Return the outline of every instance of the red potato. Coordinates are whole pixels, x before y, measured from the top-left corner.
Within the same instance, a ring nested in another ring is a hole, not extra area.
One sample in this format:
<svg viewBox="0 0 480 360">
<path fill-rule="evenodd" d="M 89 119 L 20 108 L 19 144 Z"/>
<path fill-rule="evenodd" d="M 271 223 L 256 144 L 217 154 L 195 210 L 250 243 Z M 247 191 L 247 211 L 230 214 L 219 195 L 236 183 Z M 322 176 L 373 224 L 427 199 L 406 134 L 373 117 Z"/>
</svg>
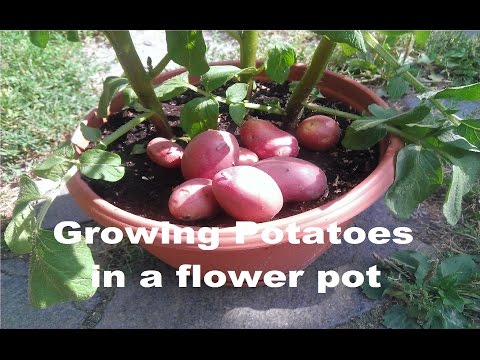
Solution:
<svg viewBox="0 0 480 360">
<path fill-rule="evenodd" d="M 239 149 L 239 160 L 237 164 L 238 165 L 252 165 L 258 162 L 259 160 L 258 156 L 252 151 L 248 149 L 241 147 Z"/>
<path fill-rule="evenodd" d="M 261 222 L 271 220 L 281 209 L 283 205 L 283 197 L 280 189 L 271 176 L 260 170 L 251 166 L 237 166 L 222 170 L 216 174 L 212 181 L 212 187 L 215 197 L 222 208 L 235 219 L 239 220 Z"/>
<path fill-rule="evenodd" d="M 272 177 L 280 188 L 285 202 L 296 201 L 308 201 L 318 199 L 325 191 L 327 187 L 327 179 L 325 173 L 317 166 L 307 161 L 300 159 L 288 157 L 273 157 L 261 161 L 253 165 L 255 167 L 263 171 Z"/>
<path fill-rule="evenodd" d="M 259 119 L 252 118 L 244 122 L 240 129 L 240 136 L 242 144 L 250 150 L 256 153 L 260 159 L 263 159 L 275 156 L 282 156 L 295 157 L 298 155 L 299 149 L 298 143 L 296 138 L 290 134 L 278 128 L 274 125 L 271 122 Z"/>
<path fill-rule="evenodd" d="M 167 168 L 175 168 L 180 167 L 182 159 L 184 153 L 184 149 L 179 145 L 165 138 L 157 137 L 150 141 L 147 146 L 146 150 L 148 155 L 152 161 L 161 166 Z"/>
<path fill-rule="evenodd" d="M 181 169 L 185 179 L 200 178 L 212 179 L 215 174 L 221 170 L 236 165 L 239 157 L 239 144 L 235 137 L 231 134 L 225 131 L 212 130 L 208 130 L 193 138 L 187 146 L 186 146 L 181 164 Z"/>
<path fill-rule="evenodd" d="M 328 116 L 316 115 L 317 116 L 312 116 L 302 121 L 299 126 L 296 132 L 296 135 L 300 144 L 311 150 L 318 151 L 327 151 L 333 148 L 338 144 L 341 134 L 341 130 L 337 122 Z"/>
<path fill-rule="evenodd" d="M 212 191 L 212 182 L 210 179 L 200 178 L 196 178 L 187 181 L 181 184 L 174 189 L 169 199 L 168 206 L 170 212 L 175 218 L 186 221 L 192 221 L 211 217 L 218 213 L 220 207 Z"/>
</svg>

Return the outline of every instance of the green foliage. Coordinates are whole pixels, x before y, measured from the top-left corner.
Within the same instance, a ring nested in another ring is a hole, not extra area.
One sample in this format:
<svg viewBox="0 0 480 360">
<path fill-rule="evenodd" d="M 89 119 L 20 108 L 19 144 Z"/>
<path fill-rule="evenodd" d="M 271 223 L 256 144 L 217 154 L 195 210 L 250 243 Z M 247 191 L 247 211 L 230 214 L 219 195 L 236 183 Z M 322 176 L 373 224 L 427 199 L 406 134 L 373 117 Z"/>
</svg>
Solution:
<svg viewBox="0 0 480 360">
<path fill-rule="evenodd" d="M 114 76 L 108 76 L 104 81 L 103 86 L 103 90 L 99 101 L 98 108 L 97 112 L 99 117 L 106 117 L 108 114 L 108 107 L 115 94 L 125 88 L 128 84 L 128 79 L 126 78 Z"/>
<path fill-rule="evenodd" d="M 172 60 L 178 64 L 187 68 L 191 75 L 200 76 L 204 74 L 210 69 L 205 57 L 206 47 L 202 32 L 197 30 L 188 30 L 186 31 L 166 31 L 167 50 Z"/>
<path fill-rule="evenodd" d="M 86 300 L 92 297 L 96 291 L 96 288 L 92 287 L 92 267 L 94 263 L 90 250 L 83 238 L 81 242 L 71 245 L 62 244 L 55 239 L 53 231 L 47 230 L 38 230 L 32 234 L 32 253 L 30 263 L 30 287 L 29 296 L 31 304 L 40 308 L 45 308 L 59 302 L 71 300 Z"/>
<path fill-rule="evenodd" d="M 267 54 L 267 58 L 265 62 L 265 70 L 268 77 L 274 81 L 278 83 L 282 83 L 287 80 L 290 71 L 290 67 L 296 62 L 296 55 L 295 50 L 290 44 L 286 43 L 278 43 L 268 50 Z"/>
<path fill-rule="evenodd" d="M 41 31 L 35 30 L 33 31 L 29 31 L 29 33 L 30 41 L 36 46 L 42 48 L 46 48 L 47 45 L 49 40 L 50 34 L 49 36 L 49 31 Z"/>
<path fill-rule="evenodd" d="M 362 52 L 366 52 L 366 49 L 364 41 L 363 36 L 360 30 L 354 30 L 332 31 L 326 31 L 322 30 L 320 31 L 313 31 L 317 34 L 326 36 L 330 40 L 339 43 L 343 43 L 348 45 Z"/>
<path fill-rule="evenodd" d="M 220 87 L 237 75 L 241 71 L 238 67 L 230 65 L 222 65 L 218 66 L 212 66 L 208 72 L 203 75 L 201 79 L 206 91 L 210 92 Z"/>
<path fill-rule="evenodd" d="M 104 181 L 113 182 L 120 180 L 124 175 L 125 169 L 121 164 L 121 159 L 119 155 L 99 149 L 93 149 L 83 152 L 79 159 L 79 169 L 81 173 L 90 178 Z"/>
<path fill-rule="evenodd" d="M 161 101 L 166 101 L 178 96 L 184 93 L 188 88 L 186 85 L 186 81 L 181 75 L 173 78 L 169 79 L 158 86 L 154 88 L 157 98 Z"/>
<path fill-rule="evenodd" d="M 229 105 L 229 113 L 233 121 L 239 126 L 243 125 L 244 118 L 247 112 L 247 111 L 244 104 L 242 103 L 234 103 Z"/>
<path fill-rule="evenodd" d="M 101 131 L 97 128 L 88 127 L 83 121 L 80 125 L 81 132 L 84 138 L 89 141 L 94 142 L 98 141 L 101 137 L 102 135 Z"/>
<path fill-rule="evenodd" d="M 231 85 L 226 91 L 226 99 L 230 102 L 234 103 L 238 103 L 244 100 L 247 95 L 248 89 L 248 85 L 244 83 L 238 83 Z"/>
<path fill-rule="evenodd" d="M 190 101 L 182 108 L 180 116 L 180 123 L 183 130 L 192 138 L 200 133 L 209 129 L 217 129 L 218 125 L 219 108 L 218 101 L 204 97 L 195 98 Z"/>
<path fill-rule="evenodd" d="M 367 282 L 363 286 L 363 291 L 369 298 L 378 299 L 384 296 L 390 296 L 402 303 L 389 308 L 384 316 L 384 325 L 389 328 L 401 329 L 420 328 L 428 329 L 433 328 L 465 328 L 478 327 L 479 314 L 478 301 L 480 295 L 478 284 L 480 277 L 480 266 L 475 261 L 473 256 L 464 254 L 456 255 L 449 255 L 441 261 L 429 258 L 419 252 L 410 250 L 396 252 L 389 258 L 379 260 L 382 271 L 383 280 L 380 288 L 371 288 Z"/>
</svg>

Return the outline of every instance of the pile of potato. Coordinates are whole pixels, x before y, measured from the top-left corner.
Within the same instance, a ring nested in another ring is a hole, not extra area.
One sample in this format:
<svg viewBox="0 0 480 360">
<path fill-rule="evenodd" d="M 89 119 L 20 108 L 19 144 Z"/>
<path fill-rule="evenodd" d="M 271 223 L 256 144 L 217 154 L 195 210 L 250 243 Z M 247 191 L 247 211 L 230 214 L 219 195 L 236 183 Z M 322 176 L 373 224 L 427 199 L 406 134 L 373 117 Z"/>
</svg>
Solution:
<svg viewBox="0 0 480 360">
<path fill-rule="evenodd" d="M 240 220 L 260 222 L 271 220 L 281 209 L 284 203 L 314 200 L 320 197 L 327 189 L 327 179 L 322 169 L 312 163 L 296 158 L 299 151 L 298 140 L 303 146 L 316 151 L 326 151 L 332 148 L 338 143 L 341 132 L 336 121 L 326 116 L 313 116 L 302 121 L 297 130 L 296 137 L 278 128 L 269 121 L 253 118 L 247 119 L 240 129 L 240 141 L 244 147 L 240 147 L 236 138 L 228 132 L 216 130 L 209 130 L 198 135 L 189 142 L 185 149 L 173 142 L 164 138 L 155 138 L 147 145 L 147 154 L 158 165 L 169 168 L 181 167 L 185 182 L 173 189 L 168 205 L 173 217 L 186 221 L 192 221 L 215 216 L 222 209 L 235 219 Z"/>
</svg>

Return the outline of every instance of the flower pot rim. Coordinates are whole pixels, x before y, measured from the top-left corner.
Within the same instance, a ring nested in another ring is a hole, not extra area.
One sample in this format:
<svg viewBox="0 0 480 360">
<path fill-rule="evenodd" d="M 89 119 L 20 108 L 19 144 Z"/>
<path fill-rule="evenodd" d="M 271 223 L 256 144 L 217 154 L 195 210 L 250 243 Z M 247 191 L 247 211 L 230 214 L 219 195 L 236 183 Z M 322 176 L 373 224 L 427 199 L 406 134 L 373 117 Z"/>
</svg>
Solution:
<svg viewBox="0 0 480 360">
<path fill-rule="evenodd" d="M 394 181 L 395 155 L 403 146 L 403 142 L 398 138 L 389 134 L 381 142 L 380 162 L 370 175 L 345 194 L 316 208 L 284 218 L 257 224 L 258 228 L 258 234 L 245 237 L 245 244 L 236 244 L 236 226 L 219 228 L 220 243 L 218 249 L 230 250 L 273 246 L 264 242 L 259 235 L 264 228 L 277 227 L 284 231 L 289 224 L 295 223 L 302 230 L 308 227 L 315 227 L 324 229 L 333 222 L 340 224 L 345 223 L 368 208 L 382 196 Z M 142 217 L 121 209 L 108 202 L 95 193 L 81 177 L 78 172 L 67 184 L 68 189 L 80 207 L 99 223 L 105 226 L 111 226 L 110 218 L 114 218 L 117 225 L 134 228 L 143 227 L 150 229 L 155 227 L 164 228 L 167 223 Z M 348 86 L 369 96 L 380 106 L 389 107 L 386 103 L 370 89 L 350 78 L 327 70 L 324 76 L 331 81 L 342 83 L 344 90 Z M 197 236 L 198 227 L 193 227 L 195 234 L 195 244 L 188 244 L 183 241 L 187 238 L 182 234 L 182 244 L 172 244 L 168 246 L 181 248 L 198 249 L 199 242 Z M 157 84 L 186 71 L 182 68 L 160 74 L 153 83 Z M 72 135 L 72 143 L 77 147 L 77 151 L 82 151 L 86 148 L 78 144 L 82 138 L 79 126 Z M 95 108 L 88 113 L 83 121 L 85 123 L 97 119 Z M 239 65 L 238 61 L 211 62 L 210 65 Z M 291 75 L 294 71 L 304 71 L 307 66 L 303 64 L 297 64 L 292 67 Z M 188 226 L 168 223 L 170 234 L 176 229 Z M 265 79 L 265 76 L 259 75 L 259 79 Z"/>
</svg>

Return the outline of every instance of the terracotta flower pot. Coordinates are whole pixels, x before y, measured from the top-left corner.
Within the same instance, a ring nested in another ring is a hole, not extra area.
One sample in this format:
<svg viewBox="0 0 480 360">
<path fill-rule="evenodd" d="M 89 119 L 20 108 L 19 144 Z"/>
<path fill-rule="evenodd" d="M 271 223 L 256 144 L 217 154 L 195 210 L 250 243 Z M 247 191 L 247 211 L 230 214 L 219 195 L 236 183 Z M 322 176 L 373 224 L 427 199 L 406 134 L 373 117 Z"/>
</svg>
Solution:
<svg viewBox="0 0 480 360">
<path fill-rule="evenodd" d="M 220 245 L 216 250 L 200 250 L 197 244 L 165 245 L 160 244 L 161 238 L 159 234 L 155 244 L 149 245 L 141 244 L 152 254 L 173 267 L 178 267 L 182 264 L 200 264 L 203 272 L 214 270 L 226 271 L 230 270 L 239 271 L 243 270 L 254 271 L 280 270 L 284 272 L 303 269 L 332 245 L 326 239 L 325 244 L 311 245 L 289 243 L 285 233 L 284 241 L 275 245 L 266 244 L 260 237 L 261 230 L 267 227 L 276 227 L 285 230 L 288 225 L 294 222 L 302 229 L 309 227 L 319 227 L 324 229 L 334 221 L 343 229 L 349 226 L 353 218 L 365 210 L 381 197 L 394 181 L 394 167 L 395 155 L 404 144 L 397 138 L 389 136 L 382 141 L 379 165 L 367 178 L 346 194 L 317 208 L 289 217 L 259 224 L 259 232 L 255 235 L 247 236 L 244 245 L 235 244 L 235 227 L 220 228 Z M 68 189 L 80 207 L 102 226 L 129 227 L 134 229 L 140 227 L 151 228 L 165 226 L 160 222 L 141 217 L 114 206 L 97 195 L 77 173 L 68 184 Z M 341 101 L 360 112 L 366 109 L 372 102 L 387 108 L 386 103 L 372 91 L 352 79 L 327 71 L 319 85 L 322 94 L 328 98 Z M 71 139 L 79 151 L 84 150 L 88 143 L 77 128 Z M 289 80 L 296 81 L 302 78 L 306 65 L 294 65 L 291 70 Z M 106 119 L 97 119 L 95 110 L 91 110 L 84 121 L 90 126 L 99 126 Z M 154 81 L 158 84 L 185 71 L 181 69 L 160 74 Z M 122 96 L 118 96 L 112 101 L 111 108 L 113 112 L 122 109 Z M 174 228 L 184 226 L 170 224 L 169 229 L 171 235 Z M 238 62 L 230 62 L 213 63 L 238 65 Z M 268 80 L 265 75 L 259 75 L 258 80 Z"/>
</svg>

